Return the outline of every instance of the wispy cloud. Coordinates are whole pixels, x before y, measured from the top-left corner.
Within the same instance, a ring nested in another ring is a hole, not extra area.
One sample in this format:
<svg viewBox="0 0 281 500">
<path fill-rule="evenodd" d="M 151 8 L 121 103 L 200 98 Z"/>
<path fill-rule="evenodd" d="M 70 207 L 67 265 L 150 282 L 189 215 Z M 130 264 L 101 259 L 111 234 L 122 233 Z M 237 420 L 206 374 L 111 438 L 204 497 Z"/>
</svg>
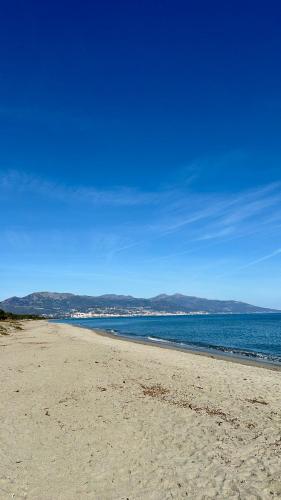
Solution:
<svg viewBox="0 0 281 500">
<path fill-rule="evenodd" d="M 215 238 L 222 238 L 235 233 L 239 234 L 244 230 L 248 231 L 252 225 L 257 223 L 261 224 L 265 217 L 277 220 L 280 215 L 280 208 L 281 198 L 280 183 L 273 183 L 256 189 L 226 196 L 213 194 L 212 196 L 193 195 L 186 202 L 186 207 L 185 212 L 175 214 L 174 219 L 162 227 L 162 233 L 165 234 L 182 230 L 186 227 L 193 226 L 193 232 L 196 240 L 207 240 Z M 196 207 L 200 205 L 204 207 L 198 210 Z"/>
<path fill-rule="evenodd" d="M 216 229 L 211 232 L 207 232 L 196 238 L 194 238 L 198 241 L 204 241 L 222 238 L 227 237 L 234 234 L 235 230 L 235 227 L 233 226 L 228 226 L 228 227 L 221 229 L 216 230 Z"/>
<path fill-rule="evenodd" d="M 209 251 L 210 247 L 224 243 L 230 243 L 236 239 L 247 239 L 255 235 L 277 233 L 281 226 L 281 213 L 280 209 L 281 203 L 281 183 L 277 182 L 246 191 L 225 195 L 213 193 L 206 195 L 194 192 L 187 195 L 178 197 L 176 210 L 173 205 L 167 206 L 155 224 L 150 224 L 146 229 L 152 239 L 171 238 L 177 238 L 181 243 L 179 250 L 161 254 L 150 260 L 167 260 L 198 252 Z"/>
<path fill-rule="evenodd" d="M 162 199 L 170 196 L 170 192 L 161 192 L 163 193 L 141 191 L 130 187 L 122 186 L 117 186 L 111 189 L 99 189 L 93 186 L 81 186 L 73 187 L 50 181 L 22 172 L 13 170 L 0 175 L 0 187 L 2 194 L 9 192 L 26 193 L 42 196 L 64 202 L 74 202 L 87 203 L 99 205 L 126 206 L 158 204 L 160 195 Z"/>
<path fill-rule="evenodd" d="M 129 252 L 132 248 L 135 253 L 145 245 L 149 251 L 144 253 L 147 258 L 151 247 L 153 255 L 148 258 L 155 258 L 153 247 L 161 247 L 156 260 L 172 258 L 208 248 L 214 245 L 240 238 L 246 238 L 256 233 L 267 232 L 281 225 L 281 183 L 276 182 L 249 190 L 229 193 L 207 193 L 196 191 L 196 186 L 189 183 L 171 185 L 149 191 L 123 186 L 106 189 L 98 189 L 94 186 L 80 186 L 74 187 L 61 184 L 18 171 L 8 171 L 0 175 L 0 196 L 8 197 L 11 193 L 36 196 L 50 201 L 68 203 L 80 209 L 81 216 L 87 216 L 87 204 L 99 208 L 95 212 L 94 221 L 87 221 L 83 228 L 88 234 L 83 240 L 89 240 L 89 247 L 98 253 L 105 254 L 109 260 L 122 253 Z M 102 207 L 108 207 L 109 216 L 104 218 Z M 61 236 L 63 242 L 67 236 L 65 227 L 61 225 L 61 230 L 65 237 Z M 181 242 L 178 249 L 174 246 L 174 241 Z M 80 221 L 76 232 L 82 228 Z M 95 244 L 91 243 L 95 233 Z M 134 211 L 125 208 L 135 207 Z M 45 227 L 46 232 L 51 228 Z M 59 240 L 56 234 L 55 241 Z M 162 239 L 164 244 L 158 242 Z"/>
<path fill-rule="evenodd" d="M 237 269 L 238 270 L 242 270 L 256 265 L 260 263 L 271 259 L 281 254 L 281 248 L 278 248 L 272 252 L 261 257 L 257 259 L 251 261 Z"/>
<path fill-rule="evenodd" d="M 245 263 L 245 264 L 242 265 L 231 269 L 231 270 L 221 274 L 217 276 L 218 279 L 223 278 L 227 276 L 232 276 L 251 267 L 255 266 L 263 262 L 267 261 L 276 257 L 281 254 L 281 248 L 277 248 L 277 249 L 263 256 Z"/>
</svg>

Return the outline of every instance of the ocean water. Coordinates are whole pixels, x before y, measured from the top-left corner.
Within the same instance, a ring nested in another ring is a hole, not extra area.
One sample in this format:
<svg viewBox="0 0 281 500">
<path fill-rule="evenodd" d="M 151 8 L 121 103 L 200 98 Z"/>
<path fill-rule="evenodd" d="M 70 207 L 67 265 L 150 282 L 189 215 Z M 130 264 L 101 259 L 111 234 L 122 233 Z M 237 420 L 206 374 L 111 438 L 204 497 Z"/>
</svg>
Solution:
<svg viewBox="0 0 281 500">
<path fill-rule="evenodd" d="M 60 320 L 68 323 L 92 329 L 100 329 L 115 335 L 152 342 L 159 343 L 168 346 L 176 346 L 182 349 L 188 349 L 213 353 L 218 353 L 245 358 L 251 358 L 265 362 L 276 363 L 281 363 L 281 314 L 253 314 L 180 316 L 146 317 L 72 319 Z"/>
</svg>

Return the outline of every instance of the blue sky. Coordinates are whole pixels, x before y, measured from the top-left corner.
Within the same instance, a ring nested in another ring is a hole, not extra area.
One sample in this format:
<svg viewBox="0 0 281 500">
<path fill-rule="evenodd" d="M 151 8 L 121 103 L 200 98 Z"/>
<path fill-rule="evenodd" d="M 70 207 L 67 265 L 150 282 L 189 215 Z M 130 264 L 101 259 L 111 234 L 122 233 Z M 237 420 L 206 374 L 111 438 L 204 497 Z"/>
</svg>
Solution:
<svg viewBox="0 0 281 500">
<path fill-rule="evenodd" d="M 0 23 L 0 198 L 1 222 L 0 271 L 0 299 L 45 290 L 92 294 L 121 293 L 143 296 L 178 292 L 212 298 L 244 300 L 256 304 L 281 308 L 281 154 L 280 141 L 281 121 L 280 2 L 182 2 L 178 1 L 100 2 L 32 2 L 27 0 L 3 5 Z"/>
</svg>

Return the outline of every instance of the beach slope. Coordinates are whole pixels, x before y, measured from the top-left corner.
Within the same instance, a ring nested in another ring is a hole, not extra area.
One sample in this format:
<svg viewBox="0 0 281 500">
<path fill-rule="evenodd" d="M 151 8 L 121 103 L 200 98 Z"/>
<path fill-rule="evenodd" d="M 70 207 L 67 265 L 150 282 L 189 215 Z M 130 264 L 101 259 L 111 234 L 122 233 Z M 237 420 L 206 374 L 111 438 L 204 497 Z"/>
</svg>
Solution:
<svg viewBox="0 0 281 500">
<path fill-rule="evenodd" d="M 152 499 L 187 498 L 198 499 L 217 498 L 226 499 L 276 498 L 281 496 L 281 410 L 280 371 L 242 364 L 148 345 L 144 345 L 99 335 L 91 331 L 64 324 L 49 323 L 45 321 L 21 321 L 22 329 L 9 328 L 9 335 L 0 335 L 1 370 L 0 421 L 1 464 L 0 479 L 0 498 L 55 500 L 98 499 Z"/>
</svg>

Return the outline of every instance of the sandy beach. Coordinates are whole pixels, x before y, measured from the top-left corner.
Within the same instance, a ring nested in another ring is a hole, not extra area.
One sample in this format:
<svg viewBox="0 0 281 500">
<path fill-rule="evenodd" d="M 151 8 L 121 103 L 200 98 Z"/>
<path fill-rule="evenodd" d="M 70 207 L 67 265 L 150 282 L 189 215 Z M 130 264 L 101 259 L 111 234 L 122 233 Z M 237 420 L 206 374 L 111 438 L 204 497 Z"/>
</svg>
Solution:
<svg viewBox="0 0 281 500">
<path fill-rule="evenodd" d="M 20 323 L 22 329 L 9 328 L 8 335 L 0 335 L 1 369 L 0 428 L 1 457 L 0 498 L 49 500 L 106 499 L 146 499 L 161 500 L 173 498 L 267 499 L 281 497 L 281 372 L 204 356 L 125 341 L 100 335 L 85 329 L 42 321 L 25 321 Z"/>
</svg>

